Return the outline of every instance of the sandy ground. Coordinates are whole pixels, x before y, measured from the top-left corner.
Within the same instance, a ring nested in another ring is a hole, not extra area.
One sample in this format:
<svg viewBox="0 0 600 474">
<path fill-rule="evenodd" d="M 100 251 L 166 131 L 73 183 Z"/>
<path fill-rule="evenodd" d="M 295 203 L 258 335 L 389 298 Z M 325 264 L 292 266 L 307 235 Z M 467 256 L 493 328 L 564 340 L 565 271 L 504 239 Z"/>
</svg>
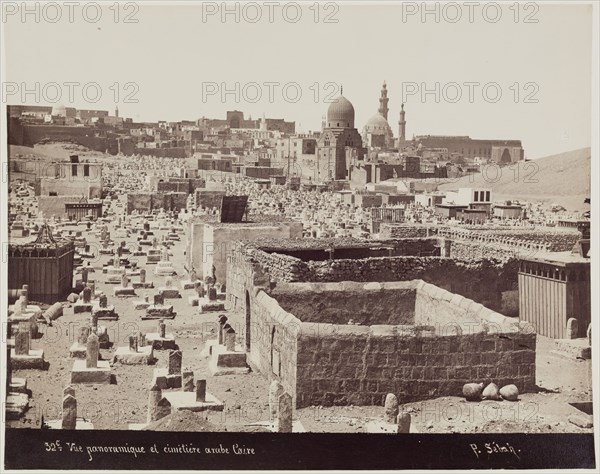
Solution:
<svg viewBox="0 0 600 474">
<path fill-rule="evenodd" d="M 568 359 L 550 353 L 555 344 L 550 339 L 538 337 L 537 374 L 539 393 L 523 394 L 518 402 L 499 401 L 467 402 L 461 397 L 447 397 L 403 405 L 402 409 L 411 413 L 414 431 L 436 433 L 503 432 L 591 432 L 567 421 L 568 415 L 580 413 L 569 402 L 591 401 L 591 361 Z M 175 334 L 177 343 L 183 352 L 183 366 L 193 370 L 196 379 L 207 378 L 207 390 L 225 403 L 225 411 L 179 418 L 162 428 L 176 431 L 194 429 L 193 419 L 205 418 L 220 430 L 235 431 L 253 431 L 252 423 L 268 420 L 268 381 L 259 374 L 212 377 L 207 370 L 208 359 L 201 357 L 200 352 L 209 336 L 205 332 L 221 313 L 202 314 L 188 304 L 188 297 L 194 294 L 193 290 L 180 290 L 183 298 L 169 301 L 177 313 L 175 320 L 167 320 L 167 331 Z M 42 420 L 60 419 L 63 388 L 69 384 L 73 359 L 69 359 L 69 348 L 77 337 L 77 328 L 90 318 L 89 313 L 75 315 L 69 306 L 51 328 L 41 324 L 42 337 L 32 342 L 32 348 L 44 348 L 48 371 L 26 370 L 13 372 L 14 377 L 25 377 L 32 394 L 29 410 L 21 420 L 7 422 L 10 427 L 40 427 Z M 145 423 L 149 388 L 154 368 L 167 366 L 167 351 L 155 351 L 156 365 L 123 366 L 116 364 L 113 368 L 116 385 L 75 386 L 79 415 L 92 422 L 96 429 L 128 429 L 128 423 Z M 128 346 L 128 336 L 134 332 L 156 332 L 157 321 L 141 321 L 142 310 L 133 310 L 133 298 L 113 298 L 113 285 L 104 283 L 106 275 L 102 274 L 102 264 L 108 262 L 109 256 L 100 256 L 95 259 L 97 288 L 104 291 L 120 316 L 118 322 L 103 321 L 114 344 L 112 348 L 101 350 L 102 359 L 111 360 L 117 346 Z M 307 431 L 324 432 L 363 432 L 365 423 L 371 419 L 383 417 L 384 407 L 310 407 L 298 410 L 296 414 Z M 184 240 L 170 248 L 175 255 L 171 258 L 178 274 L 174 279 L 174 286 L 179 287 L 179 281 L 187 277 L 184 268 Z M 227 314 L 238 335 L 243 338 L 243 315 Z M 147 281 L 153 281 L 156 288 L 164 285 L 165 277 L 158 277 L 153 274 L 154 265 L 147 265 Z M 153 290 L 137 290 L 140 296 L 147 291 L 152 299 Z M 130 257 L 144 265 L 145 257 Z M 95 244 L 98 240 L 89 234 L 88 243 Z M 136 242 L 136 234 L 132 234 L 127 242 Z M 154 231 L 159 240 L 165 231 Z"/>
</svg>

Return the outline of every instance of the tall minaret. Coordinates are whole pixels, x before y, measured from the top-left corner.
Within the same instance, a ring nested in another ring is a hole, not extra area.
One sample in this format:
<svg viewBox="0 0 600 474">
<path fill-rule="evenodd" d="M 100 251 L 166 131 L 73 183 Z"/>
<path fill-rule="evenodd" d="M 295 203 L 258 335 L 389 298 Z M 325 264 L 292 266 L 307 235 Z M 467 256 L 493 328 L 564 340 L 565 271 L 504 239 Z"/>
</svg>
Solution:
<svg viewBox="0 0 600 474">
<path fill-rule="evenodd" d="M 381 91 L 381 95 L 379 100 L 380 104 L 378 111 L 387 121 L 388 118 L 388 112 L 389 110 L 388 105 L 387 88 L 386 82 L 384 81 Z"/>
<path fill-rule="evenodd" d="M 405 133 L 406 125 L 404 106 L 403 102 L 401 105 L 400 118 L 399 123 L 398 121 L 399 127 L 399 141 L 403 143 L 406 139 Z"/>
</svg>

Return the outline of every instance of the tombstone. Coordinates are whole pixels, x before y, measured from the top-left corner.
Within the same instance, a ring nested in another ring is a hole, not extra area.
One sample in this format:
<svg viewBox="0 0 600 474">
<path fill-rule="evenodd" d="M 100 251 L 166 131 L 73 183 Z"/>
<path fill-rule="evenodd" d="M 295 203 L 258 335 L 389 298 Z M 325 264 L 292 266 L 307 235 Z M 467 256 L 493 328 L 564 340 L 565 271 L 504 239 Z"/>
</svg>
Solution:
<svg viewBox="0 0 600 474">
<path fill-rule="evenodd" d="M 15 355 L 28 355 L 30 350 L 30 332 L 28 324 L 20 324 L 19 329 L 15 336 Z"/>
<path fill-rule="evenodd" d="M 236 335 L 235 330 L 231 327 L 229 327 L 226 331 L 225 329 L 224 338 L 224 344 L 227 351 L 231 351 L 233 352 L 235 351 L 235 347 Z"/>
<path fill-rule="evenodd" d="M 86 355 L 86 368 L 97 368 L 98 357 L 99 353 L 99 340 L 97 335 L 93 331 L 89 336 L 87 340 Z"/>
<path fill-rule="evenodd" d="M 197 380 L 196 383 L 196 402 L 205 402 L 206 400 L 206 381 L 207 380 L 203 379 L 201 380 Z"/>
<path fill-rule="evenodd" d="M 284 393 L 284 389 L 280 382 L 276 380 L 273 380 L 270 385 L 269 390 L 269 396 L 270 422 L 273 423 L 275 422 L 277 414 L 279 396 Z"/>
<path fill-rule="evenodd" d="M 173 282 L 173 281 L 172 277 L 167 277 L 165 281 L 165 287 L 168 288 L 172 288 Z"/>
<path fill-rule="evenodd" d="M 395 423 L 397 419 L 399 411 L 398 405 L 398 401 L 397 396 L 391 393 L 387 393 L 385 400 L 385 421 L 388 423 Z"/>
<path fill-rule="evenodd" d="M 23 308 L 22 301 L 21 297 L 19 297 L 13 306 L 13 312 L 15 316 L 21 316 L 23 313 Z"/>
<path fill-rule="evenodd" d="M 140 268 L 140 273 L 139 278 L 140 276 L 140 281 L 141 283 L 145 283 L 146 281 L 146 270 L 142 268 L 141 270 Z"/>
<path fill-rule="evenodd" d="M 121 284 L 123 288 L 127 288 L 127 287 L 129 283 L 129 279 L 128 277 L 124 272 L 121 279 Z"/>
<path fill-rule="evenodd" d="M 575 318 L 571 318 L 567 320 L 566 331 L 566 339 L 576 339 L 578 336 L 578 320 Z"/>
<path fill-rule="evenodd" d="M 166 334 L 166 325 L 163 319 L 161 319 L 159 320 L 158 329 L 159 337 L 161 338 L 165 338 Z"/>
<path fill-rule="evenodd" d="M 75 397 L 75 388 L 70 385 L 69 385 L 65 387 L 63 391 L 63 397 L 65 397 L 68 395 Z"/>
<path fill-rule="evenodd" d="M 143 227 L 146 232 L 150 231 L 150 224 L 148 222 L 144 222 Z"/>
<path fill-rule="evenodd" d="M 86 326 L 79 328 L 79 332 L 77 342 L 81 345 L 85 345 L 87 344 L 87 340 L 91 331 L 90 327 Z"/>
<path fill-rule="evenodd" d="M 168 375 L 177 375 L 181 373 L 182 363 L 182 352 L 179 350 L 170 350 L 169 354 L 168 367 Z"/>
<path fill-rule="evenodd" d="M 220 292 L 222 293 L 226 293 L 226 284 L 224 283 L 222 284 L 221 284 L 220 288 Z"/>
<path fill-rule="evenodd" d="M 293 415 L 292 398 L 286 391 L 278 397 L 277 431 L 281 433 L 292 433 L 292 417 Z"/>
<path fill-rule="evenodd" d="M 225 315 L 221 315 L 218 317 L 219 327 L 218 340 L 218 344 L 223 344 L 223 332 L 228 319 Z"/>
<path fill-rule="evenodd" d="M 182 373 L 182 388 L 184 392 L 190 392 L 194 391 L 194 375 L 193 371 L 188 370 L 184 370 Z"/>
<path fill-rule="evenodd" d="M 154 305 L 156 306 L 160 306 L 164 305 L 164 296 L 161 294 L 158 294 L 154 295 Z"/>
<path fill-rule="evenodd" d="M 24 310 L 25 309 L 26 309 L 29 304 L 28 293 L 29 285 L 25 284 L 22 287 L 22 289 L 20 295 L 23 299 Z"/>
<path fill-rule="evenodd" d="M 92 291 L 90 287 L 89 286 L 85 286 L 82 292 L 83 303 L 88 304 L 91 302 L 92 295 Z"/>
<path fill-rule="evenodd" d="M 210 286 L 208 289 L 208 297 L 209 301 L 216 301 L 217 299 L 217 291 L 215 287 L 214 286 Z"/>
<path fill-rule="evenodd" d="M 168 250 L 166 247 L 162 252 L 161 258 L 163 262 L 168 262 L 169 260 L 169 255 Z"/>
<path fill-rule="evenodd" d="M 130 336 L 129 337 L 129 350 L 132 352 L 138 352 L 138 339 L 136 336 L 132 335 Z"/>
<path fill-rule="evenodd" d="M 107 297 L 104 293 L 99 296 L 99 307 L 102 308 L 107 308 L 108 306 L 108 302 Z"/>
<path fill-rule="evenodd" d="M 93 311 L 92 310 L 91 319 L 91 327 L 92 329 L 96 329 L 98 326 L 98 313 Z M 84 343 L 85 344 L 87 343 L 87 339 Z"/>
<path fill-rule="evenodd" d="M 397 416 L 397 420 L 398 432 L 400 434 L 406 433 L 410 433 L 411 417 L 410 413 L 402 412 Z"/>
<path fill-rule="evenodd" d="M 193 266 L 189 274 L 189 278 L 191 282 L 193 282 L 197 281 L 197 274 Z"/>
<path fill-rule="evenodd" d="M 76 399 L 73 395 L 69 394 L 63 397 L 62 414 L 62 429 L 74 430 L 76 429 L 77 415 L 77 403 Z"/>
<path fill-rule="evenodd" d="M 147 345 L 146 342 L 146 338 L 144 334 L 140 331 L 138 331 L 136 336 L 138 347 L 143 347 Z"/>
<path fill-rule="evenodd" d="M 159 407 L 159 403 L 162 399 L 162 391 L 157 383 L 153 383 L 150 389 L 149 394 L 147 421 L 149 423 L 157 420 L 160 418 L 159 414 L 160 412 Z"/>
</svg>

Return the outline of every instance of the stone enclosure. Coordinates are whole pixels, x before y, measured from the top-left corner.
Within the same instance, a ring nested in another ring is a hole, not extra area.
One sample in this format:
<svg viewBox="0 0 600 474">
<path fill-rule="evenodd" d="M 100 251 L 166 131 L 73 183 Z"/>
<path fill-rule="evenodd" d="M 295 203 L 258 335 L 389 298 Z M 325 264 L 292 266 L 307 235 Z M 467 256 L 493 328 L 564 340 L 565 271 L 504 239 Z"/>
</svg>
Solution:
<svg viewBox="0 0 600 474">
<path fill-rule="evenodd" d="M 250 363 L 259 371 L 280 382 L 293 397 L 298 408 L 314 405 L 381 405 L 387 393 L 395 393 L 405 402 L 458 394 L 465 383 L 476 382 L 516 385 L 522 393 L 535 388 L 535 361 L 536 335 L 513 318 L 508 318 L 468 299 L 419 280 L 401 282 L 379 283 L 340 282 L 336 283 L 279 283 L 271 290 L 258 287 L 248 297 L 246 340 Z"/>
</svg>

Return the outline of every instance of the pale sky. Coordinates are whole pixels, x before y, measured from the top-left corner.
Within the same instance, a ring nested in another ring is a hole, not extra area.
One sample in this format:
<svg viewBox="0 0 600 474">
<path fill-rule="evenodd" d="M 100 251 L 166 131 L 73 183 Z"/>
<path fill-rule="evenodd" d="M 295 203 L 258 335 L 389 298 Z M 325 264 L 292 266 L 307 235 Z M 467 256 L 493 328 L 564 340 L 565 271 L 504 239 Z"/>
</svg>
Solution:
<svg viewBox="0 0 600 474">
<path fill-rule="evenodd" d="M 231 14 L 222 21 L 220 11 L 203 19 L 201 5 L 138 4 L 139 11 L 121 9 L 119 20 L 116 24 L 107 3 L 98 22 L 85 21 L 80 8 L 75 10 L 72 24 L 65 6 L 60 20 L 51 24 L 55 11 L 40 12 L 39 22 L 30 14 L 23 22 L 19 11 L 4 20 L 5 83 L 25 83 L 31 90 L 38 81 L 41 88 L 51 82 L 99 83 L 102 95 L 97 104 L 85 99 L 79 86 L 70 102 L 67 85 L 60 88 L 62 104 L 79 108 L 114 110 L 115 102 L 111 84 L 120 83 L 119 115 L 141 121 L 196 119 L 200 117 L 224 118 L 227 110 L 239 109 L 256 119 L 263 115 L 295 121 L 303 131 L 320 129 L 322 116 L 329 107 L 324 98 L 336 88 L 328 83 L 343 84 L 344 95 L 354 104 L 358 131 L 377 110 L 381 86 L 387 80 L 390 113 L 388 119 L 396 137 L 403 90 L 412 86 L 434 90 L 439 82 L 439 102 L 433 93 L 422 98 L 420 93 L 406 96 L 407 138 L 415 134 L 464 135 L 485 139 L 521 139 L 529 159 L 591 145 L 592 6 L 583 5 L 539 5 L 538 12 L 521 7 L 517 23 L 509 4 L 502 5 L 502 16 L 495 24 L 485 19 L 481 8 L 475 8 L 473 22 L 469 21 L 469 10 L 463 5 L 461 20 L 451 23 L 456 11 L 440 11 L 439 23 L 432 14 L 422 20 L 420 11 L 403 19 L 403 8 L 397 4 L 337 4 L 338 9 L 321 7 L 319 21 L 315 23 L 312 3 L 303 4 L 301 19 L 296 24 L 283 18 L 283 2 L 275 2 L 273 23 L 269 22 L 269 5 L 257 1 L 263 18 L 251 24 L 258 10 L 240 7 L 240 22 Z M 127 82 L 137 83 L 136 103 L 123 103 Z M 288 101 L 282 94 L 283 85 L 297 83 L 303 96 L 294 104 L 296 85 L 288 86 Z M 239 82 L 239 97 L 232 93 L 221 100 L 222 83 L 232 91 Z M 18 93 L 6 97 L 7 104 L 23 103 Z M 464 82 L 475 82 L 473 103 L 469 102 L 469 88 Z M 275 81 L 273 102 L 269 100 L 269 86 L 263 83 Z M 123 23 L 125 14 L 132 13 L 137 23 Z M 496 83 L 488 88 L 488 101 L 482 95 L 482 85 Z M 460 84 L 461 99 L 452 104 L 458 90 L 451 83 Z M 490 102 L 499 88 L 503 96 L 495 103 Z M 329 13 L 338 23 L 325 23 L 323 19 Z M 29 94 L 26 103 L 36 103 L 36 94 Z M 290 21 L 295 13 L 293 7 L 286 7 Z M 538 103 L 525 103 L 528 92 Z M 52 100 L 56 90 L 48 86 L 47 92 Z M 39 104 L 47 105 L 40 88 Z M 527 14 L 538 23 L 523 22 Z M 217 90 L 216 95 L 203 95 L 203 91 Z M 252 103 L 258 90 L 263 98 Z M 515 82 L 520 93 L 515 104 Z M 208 3 L 218 9 L 222 2 Z M 487 10 L 489 20 L 496 12 Z M 247 84 L 258 82 L 260 89 Z"/>
</svg>

